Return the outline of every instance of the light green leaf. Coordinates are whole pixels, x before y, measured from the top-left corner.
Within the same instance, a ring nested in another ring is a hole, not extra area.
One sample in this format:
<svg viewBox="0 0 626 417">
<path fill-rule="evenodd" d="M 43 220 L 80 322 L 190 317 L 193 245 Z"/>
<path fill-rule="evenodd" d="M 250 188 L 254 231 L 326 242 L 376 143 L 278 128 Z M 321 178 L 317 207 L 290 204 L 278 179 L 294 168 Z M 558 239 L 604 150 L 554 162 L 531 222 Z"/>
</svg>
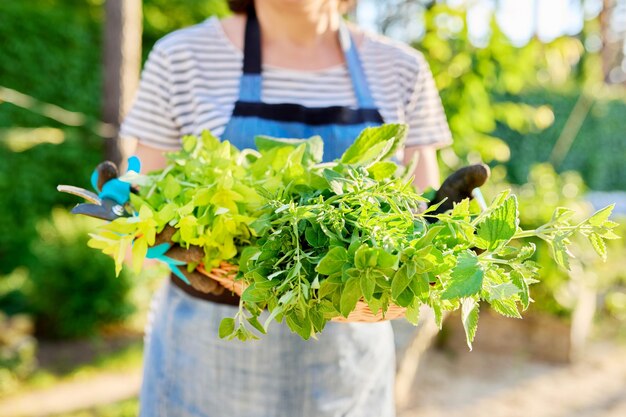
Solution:
<svg viewBox="0 0 626 417">
<path fill-rule="evenodd" d="M 495 311 L 504 316 L 514 318 L 523 318 L 519 312 L 516 304 L 514 300 L 510 299 L 504 299 L 502 300 L 496 300 L 490 301 L 490 304 Z"/>
<path fill-rule="evenodd" d="M 420 303 L 416 298 L 406 309 L 405 317 L 408 322 L 416 326 L 418 325 L 419 321 L 421 304 Z"/>
<path fill-rule="evenodd" d="M 484 276 L 484 272 L 481 265 L 478 263 L 478 259 L 474 253 L 470 251 L 465 251 L 460 254 L 457 261 L 457 265 L 453 269 L 451 275 L 451 279 L 445 291 L 441 294 L 441 298 L 445 300 L 464 297 L 468 297 L 478 293 L 481 289 Z"/>
<path fill-rule="evenodd" d="M 407 130 L 407 126 L 403 124 L 386 124 L 381 126 L 365 128 L 349 148 L 345 151 L 340 160 L 343 164 L 363 164 L 378 156 L 383 160 L 393 154 L 398 147 L 404 140 Z M 388 148 L 385 153 L 381 155 L 380 152 L 383 148 L 379 145 L 383 145 L 392 139 L 393 145 Z M 377 154 L 373 154 L 372 149 L 377 149 Z"/>
<path fill-rule="evenodd" d="M 591 232 L 588 237 L 588 238 L 592 246 L 597 254 L 606 262 L 607 256 L 607 250 L 606 245 L 603 239 L 596 233 Z"/>
<path fill-rule="evenodd" d="M 181 190 L 180 184 L 172 175 L 168 175 L 165 179 L 164 183 L 162 186 L 163 190 L 163 194 L 168 200 L 172 200 L 176 198 L 180 194 Z"/>
<path fill-rule="evenodd" d="M 382 269 L 391 268 L 397 268 L 398 263 L 399 259 L 398 255 L 395 255 L 388 252 L 381 248 L 377 249 L 377 266 Z"/>
<path fill-rule="evenodd" d="M 132 263 L 133 269 L 135 273 L 139 273 L 142 267 L 147 253 L 148 247 L 147 242 L 145 238 L 138 238 L 133 242 L 132 251 Z"/>
<path fill-rule="evenodd" d="M 382 161 L 376 163 L 372 165 L 367 169 L 369 173 L 375 180 L 379 181 L 390 178 L 394 175 L 398 167 L 394 162 L 388 161 Z"/>
<path fill-rule="evenodd" d="M 465 298 L 461 300 L 462 307 L 461 312 L 463 327 L 465 331 L 467 344 L 470 350 L 472 350 L 472 344 L 474 340 L 476 333 L 478 324 L 479 314 L 479 303 L 473 298 Z"/>
<path fill-rule="evenodd" d="M 470 214 L 470 200 L 466 198 L 467 199 L 463 199 L 460 203 L 455 203 L 451 213 L 451 217 L 456 218 L 469 218 Z"/>
<path fill-rule="evenodd" d="M 482 249 L 486 249 L 490 251 L 494 251 L 499 247 L 507 243 L 514 235 L 517 229 L 519 220 L 518 219 L 517 200 L 515 196 L 510 196 L 505 201 L 478 224 L 477 229 L 476 245 Z"/>
<path fill-rule="evenodd" d="M 220 323 L 218 333 L 220 338 L 224 339 L 231 335 L 235 332 L 235 320 L 232 318 L 223 318 L 221 322 Z"/>
<path fill-rule="evenodd" d="M 552 252 L 553 257 L 559 266 L 563 267 L 564 269 L 568 270 L 570 269 L 569 260 L 570 256 L 572 256 L 567 248 L 568 240 L 561 236 L 556 236 L 553 240 L 548 242 Z"/>
<path fill-rule="evenodd" d="M 487 288 L 489 295 L 489 300 L 505 299 L 513 296 L 517 294 L 521 291 L 516 285 L 510 282 L 506 282 L 501 284 L 495 285 Z"/>
<path fill-rule="evenodd" d="M 588 220 L 589 224 L 596 227 L 601 227 L 609 218 L 614 208 L 614 204 L 613 204 L 599 210 L 592 215 Z"/>
<path fill-rule="evenodd" d="M 526 310 L 529 305 L 529 287 L 522 273 L 516 270 L 512 270 L 510 273 L 512 283 L 517 287 L 520 291 L 519 295 L 523 309 Z"/>
</svg>

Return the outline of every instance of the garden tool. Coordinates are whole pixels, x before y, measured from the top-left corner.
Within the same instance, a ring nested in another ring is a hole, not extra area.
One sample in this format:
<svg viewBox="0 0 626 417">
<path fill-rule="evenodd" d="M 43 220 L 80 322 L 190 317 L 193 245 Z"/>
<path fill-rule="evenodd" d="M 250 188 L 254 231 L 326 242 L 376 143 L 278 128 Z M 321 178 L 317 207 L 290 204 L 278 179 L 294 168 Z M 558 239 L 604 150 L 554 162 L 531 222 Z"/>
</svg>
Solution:
<svg viewBox="0 0 626 417">
<path fill-rule="evenodd" d="M 60 191 L 76 195 L 85 199 L 88 203 L 79 204 L 72 209 L 72 214 L 81 214 L 109 221 L 116 219 L 116 218 L 130 215 L 125 208 L 126 203 L 129 201 L 131 189 L 130 184 L 118 179 L 118 169 L 116 165 L 108 160 L 98 165 L 92 174 L 91 179 L 92 187 L 99 193 L 97 194 L 79 187 L 64 185 L 60 185 L 56 188 Z M 134 156 L 128 159 L 128 171 L 132 171 L 138 173 L 140 169 L 140 162 L 138 158 Z"/>
<path fill-rule="evenodd" d="M 488 166 L 484 164 L 476 164 L 461 168 L 456 171 L 447 177 L 429 204 L 431 206 L 441 203 L 432 213 L 435 214 L 440 214 L 452 209 L 455 203 L 459 203 L 466 198 L 475 198 L 481 209 L 485 210 L 487 206 L 479 188 L 486 182 L 490 175 L 490 170 Z M 429 218 L 429 221 L 433 222 L 437 219 Z"/>
<path fill-rule="evenodd" d="M 91 175 L 91 184 L 98 194 L 76 186 L 60 185 L 56 188 L 60 191 L 83 197 L 88 203 L 79 204 L 72 209 L 72 214 L 80 214 L 109 221 L 120 217 L 131 216 L 124 207 L 130 198 L 130 193 L 134 191 L 130 184 L 119 179 L 119 170 L 113 162 L 105 161 L 98 165 Z M 176 230 L 170 226 L 166 226 L 163 231 L 156 236 L 154 245 L 148 249 L 146 258 L 160 261 L 166 264 L 175 275 L 186 283 L 201 291 L 218 295 L 225 289 L 215 281 L 196 271 L 187 271 L 186 264 L 191 263 L 201 263 L 203 256 L 202 248 L 196 247 L 185 249 L 172 242 L 171 238 Z M 133 156 L 128 159 L 128 171 L 139 173 L 141 164 L 139 158 Z"/>
</svg>

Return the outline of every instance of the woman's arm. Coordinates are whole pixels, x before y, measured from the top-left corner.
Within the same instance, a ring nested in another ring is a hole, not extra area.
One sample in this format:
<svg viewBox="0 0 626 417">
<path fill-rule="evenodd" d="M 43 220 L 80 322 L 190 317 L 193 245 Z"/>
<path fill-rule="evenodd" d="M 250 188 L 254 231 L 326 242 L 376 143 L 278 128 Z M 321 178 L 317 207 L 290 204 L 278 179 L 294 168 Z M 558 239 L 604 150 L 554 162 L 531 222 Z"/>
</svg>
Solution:
<svg viewBox="0 0 626 417">
<path fill-rule="evenodd" d="M 418 153 L 418 160 L 414 175 L 415 176 L 414 183 L 418 190 L 423 191 L 430 187 L 431 188 L 437 189 L 440 184 L 439 171 L 436 152 L 436 148 L 432 146 L 407 146 L 404 151 L 404 158 L 403 162 L 406 167 L 409 164 L 415 153 Z"/>
<path fill-rule="evenodd" d="M 126 168 L 126 162 L 129 156 L 135 155 L 141 160 L 141 172 L 146 173 L 165 168 L 167 161 L 163 150 L 138 142 L 136 139 L 126 138 L 120 144 L 122 155 L 123 154 L 121 172 L 125 172 Z"/>
</svg>

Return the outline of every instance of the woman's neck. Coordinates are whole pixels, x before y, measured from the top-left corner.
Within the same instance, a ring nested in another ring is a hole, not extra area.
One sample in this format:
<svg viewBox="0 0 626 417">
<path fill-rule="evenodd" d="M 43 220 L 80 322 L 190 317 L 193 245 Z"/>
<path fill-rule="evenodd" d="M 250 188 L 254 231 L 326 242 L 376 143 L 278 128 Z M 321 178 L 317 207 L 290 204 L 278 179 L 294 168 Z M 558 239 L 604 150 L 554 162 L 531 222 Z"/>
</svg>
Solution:
<svg viewBox="0 0 626 417">
<path fill-rule="evenodd" d="M 257 15 L 263 32 L 263 40 L 264 44 L 280 47 L 310 48 L 325 47 L 336 44 L 340 16 L 338 12 L 338 0 L 259 0 L 255 2 Z"/>
</svg>

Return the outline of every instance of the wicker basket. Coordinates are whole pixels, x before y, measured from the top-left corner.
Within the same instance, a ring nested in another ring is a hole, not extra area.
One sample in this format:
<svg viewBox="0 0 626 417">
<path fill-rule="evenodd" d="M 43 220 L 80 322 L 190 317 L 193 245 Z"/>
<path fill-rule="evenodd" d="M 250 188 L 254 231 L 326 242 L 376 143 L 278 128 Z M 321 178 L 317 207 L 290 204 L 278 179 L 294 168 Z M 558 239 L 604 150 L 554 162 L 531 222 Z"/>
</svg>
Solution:
<svg viewBox="0 0 626 417">
<path fill-rule="evenodd" d="M 351 312 L 347 318 L 341 316 L 333 318 L 332 321 L 349 323 L 358 322 L 377 322 L 395 319 L 404 317 L 406 308 L 395 305 L 390 305 L 384 317 L 380 311 L 376 315 L 372 312 L 366 302 L 360 300 L 356 306 L 355 310 Z M 240 296 L 245 289 L 243 282 L 235 280 L 234 278 L 238 270 L 237 266 L 230 264 L 226 262 L 222 262 L 219 267 L 213 269 L 208 271 L 201 266 L 197 266 L 196 270 L 206 276 L 218 282 L 227 289 L 235 293 Z"/>
</svg>

